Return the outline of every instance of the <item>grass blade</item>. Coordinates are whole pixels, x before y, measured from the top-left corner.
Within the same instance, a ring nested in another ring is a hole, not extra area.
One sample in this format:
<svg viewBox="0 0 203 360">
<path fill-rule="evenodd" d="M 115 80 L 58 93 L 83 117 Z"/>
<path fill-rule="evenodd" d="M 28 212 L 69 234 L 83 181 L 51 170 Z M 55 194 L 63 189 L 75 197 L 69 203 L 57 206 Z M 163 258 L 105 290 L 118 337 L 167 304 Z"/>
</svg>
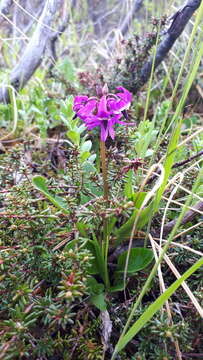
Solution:
<svg viewBox="0 0 203 360">
<path fill-rule="evenodd" d="M 139 331 L 153 316 L 163 305 L 173 294 L 187 278 L 193 274 L 197 269 L 203 265 L 203 258 L 202 258 L 198 261 L 192 266 L 177 280 L 161 295 L 158 298 L 154 303 L 150 305 L 147 309 L 140 317 L 130 328 L 126 334 L 120 339 L 115 348 L 115 350 L 111 359 L 112 360 L 114 359 L 118 352 L 120 352 L 128 343 Z"/>
</svg>

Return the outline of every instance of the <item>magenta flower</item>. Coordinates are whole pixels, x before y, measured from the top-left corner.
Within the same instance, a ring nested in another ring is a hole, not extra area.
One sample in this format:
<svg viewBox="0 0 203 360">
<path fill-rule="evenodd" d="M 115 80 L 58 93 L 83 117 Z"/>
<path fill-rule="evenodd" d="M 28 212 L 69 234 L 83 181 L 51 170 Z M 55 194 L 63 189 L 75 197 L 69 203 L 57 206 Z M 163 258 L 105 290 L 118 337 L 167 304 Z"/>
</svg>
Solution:
<svg viewBox="0 0 203 360">
<path fill-rule="evenodd" d="M 84 121 L 89 131 L 95 127 L 100 126 L 101 130 L 101 139 L 104 143 L 109 135 L 113 140 L 115 136 L 114 127 L 116 123 L 124 125 L 130 125 L 132 124 L 121 121 L 120 120 L 123 115 L 126 117 L 126 111 L 129 107 L 132 99 L 132 95 L 129 91 L 122 87 L 117 88 L 118 92 L 115 94 L 108 93 L 107 85 L 102 88 L 102 93 L 100 98 L 81 95 L 75 96 L 74 102 L 73 109 L 78 117 Z"/>
</svg>

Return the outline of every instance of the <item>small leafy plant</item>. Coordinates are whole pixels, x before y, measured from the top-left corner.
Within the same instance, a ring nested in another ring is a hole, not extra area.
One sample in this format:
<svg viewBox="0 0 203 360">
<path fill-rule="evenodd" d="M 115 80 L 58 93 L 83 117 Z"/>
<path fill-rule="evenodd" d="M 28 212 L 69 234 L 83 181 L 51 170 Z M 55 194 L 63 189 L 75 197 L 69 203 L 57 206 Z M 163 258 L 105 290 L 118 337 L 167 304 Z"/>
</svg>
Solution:
<svg viewBox="0 0 203 360">
<path fill-rule="evenodd" d="M 67 136 L 71 142 L 70 145 L 78 155 L 79 165 L 83 180 L 83 186 L 88 186 L 88 181 L 83 174 L 89 165 L 89 171 L 95 174 L 99 175 L 94 163 L 96 156 L 90 153 L 92 145 L 91 140 L 86 140 L 87 134 L 81 137 L 86 127 L 90 129 L 96 126 L 101 126 L 100 154 L 103 183 L 103 188 L 104 214 L 100 231 L 93 225 L 86 224 L 79 219 L 76 223 L 76 227 L 80 235 L 83 246 L 91 252 L 93 259 L 89 261 L 91 265 L 89 270 L 90 278 L 88 281 L 91 296 L 90 298 L 92 303 L 102 310 L 106 310 L 105 292 L 122 291 L 125 287 L 123 278 L 125 271 L 126 261 L 128 261 L 127 274 L 131 276 L 148 266 L 151 262 L 153 258 L 153 254 L 150 249 L 137 247 L 131 249 L 128 257 L 128 250 L 118 256 L 116 267 L 111 275 L 108 262 L 110 243 L 115 242 L 111 246 L 111 253 L 121 241 L 121 238 L 125 239 L 127 234 L 124 235 L 123 227 L 118 228 L 116 225 L 116 216 L 107 216 L 105 212 L 110 202 L 110 190 L 109 186 L 105 142 L 109 134 L 114 140 L 114 122 L 120 122 L 122 125 L 127 124 L 119 120 L 123 113 L 127 118 L 126 108 L 130 105 L 131 94 L 122 88 L 119 88 L 120 92 L 115 95 L 108 94 L 107 87 L 103 87 L 101 95 L 101 99 L 89 98 L 86 96 L 77 96 L 74 101 L 74 107 L 72 97 L 62 104 L 62 116 L 64 123 L 68 126 Z M 49 191 L 44 177 L 37 175 L 32 180 L 34 186 L 65 215 L 71 216 L 71 211 L 63 199 Z M 135 195 L 131 188 L 131 194 L 129 198 L 131 206 L 135 206 L 134 214 L 130 221 L 133 222 L 135 217 L 138 213 L 146 194 L 143 196 Z M 75 252 L 78 240 L 73 240 L 65 246 Z M 76 113 L 86 124 L 79 124 L 72 108 Z M 103 283 L 99 283 L 94 276 L 99 276 Z M 98 199 L 90 198 L 89 202 L 93 201 Z M 81 206 L 85 207 L 86 203 Z M 122 225 L 126 228 L 127 225 Z M 131 225 L 129 229 L 131 232 Z"/>
</svg>

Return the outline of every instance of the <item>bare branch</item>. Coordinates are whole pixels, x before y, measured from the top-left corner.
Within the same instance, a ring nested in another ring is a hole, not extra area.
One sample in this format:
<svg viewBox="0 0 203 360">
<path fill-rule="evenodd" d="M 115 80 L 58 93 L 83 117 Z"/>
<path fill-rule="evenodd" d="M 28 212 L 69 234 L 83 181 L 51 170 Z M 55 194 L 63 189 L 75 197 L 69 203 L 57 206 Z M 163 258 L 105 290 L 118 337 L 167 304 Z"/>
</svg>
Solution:
<svg viewBox="0 0 203 360">
<path fill-rule="evenodd" d="M 66 29 L 69 23 L 69 17 L 67 13 L 61 25 L 59 26 L 58 31 L 57 31 L 51 36 L 50 43 L 50 49 L 54 63 L 51 63 L 49 70 L 53 67 L 55 62 L 57 61 L 56 44 L 56 43 L 58 39 L 63 33 Z"/>
<path fill-rule="evenodd" d="M 5 14 L 3 15 L 7 15 L 9 12 L 9 10 L 13 2 L 13 0 L 3 0 L 1 4 L 0 5 L 0 13 Z"/>
<path fill-rule="evenodd" d="M 173 164 L 172 168 L 177 168 L 181 166 L 183 166 L 188 163 L 197 158 L 203 155 L 203 150 L 200 151 L 196 153 L 196 154 L 192 156 L 187 159 L 180 162 L 177 162 Z M 153 175 L 148 179 L 147 184 L 149 184 L 157 178 L 157 174 L 160 174 L 160 170 L 158 169 L 156 174 Z"/>
<path fill-rule="evenodd" d="M 65 1 L 64 3 L 63 14 L 62 18 L 62 22 L 59 27 L 57 31 L 53 33 L 50 39 L 50 49 L 53 61 L 52 62 L 49 67 L 49 71 L 53 68 L 58 58 L 57 55 L 56 47 L 56 43 L 58 39 L 64 32 L 68 26 L 69 24 L 70 17 L 67 10 L 67 5 Z M 71 0 L 71 12 L 73 11 L 75 6 L 76 6 L 76 2 L 75 0 Z"/>
<path fill-rule="evenodd" d="M 128 12 L 128 13 L 124 19 L 123 23 L 121 25 L 120 30 L 123 36 L 124 35 L 128 32 L 128 31 L 132 21 L 137 12 L 140 10 L 143 4 L 143 0 L 135 0 L 132 8 L 130 12 Z"/>
<path fill-rule="evenodd" d="M 187 223 L 192 221 L 199 213 L 199 211 L 203 211 L 203 201 L 199 201 L 194 207 L 193 205 L 194 210 L 188 210 L 182 220 L 181 225 L 183 225 Z M 177 220 L 175 219 L 165 225 L 163 229 L 163 235 L 166 235 L 171 232 L 171 231 L 175 225 Z M 159 234 L 155 234 L 157 238 L 158 236 L 159 238 Z"/>
<path fill-rule="evenodd" d="M 157 68 L 166 56 L 172 47 L 179 36 L 180 36 L 196 9 L 198 9 L 201 3 L 201 0 L 188 0 L 182 8 L 175 13 L 170 19 L 173 20 L 171 25 L 167 31 L 166 36 L 163 40 L 158 47 L 156 54 L 155 63 L 155 69 Z M 141 71 L 141 80 L 140 84 L 141 86 L 146 83 L 150 76 L 152 67 L 153 59 L 150 59 L 143 67 Z"/>
<path fill-rule="evenodd" d="M 17 90 L 22 89 L 31 77 L 35 71 L 42 62 L 47 43 L 52 35 L 54 33 L 50 27 L 55 14 L 59 7 L 60 3 L 56 0 L 47 0 L 35 31 L 31 39 L 26 48 L 22 57 L 19 62 L 12 71 L 10 77 L 10 84 Z M 2 85 L 0 92 L 0 102 L 4 101 L 9 103 L 9 97 L 8 88 Z"/>
<path fill-rule="evenodd" d="M 199 216 L 199 211 L 203 211 L 203 201 L 199 201 L 194 207 L 193 205 L 194 210 L 188 210 L 182 220 L 181 225 L 183 225 L 187 223 L 192 221 L 198 214 Z M 110 263 L 114 261 L 119 255 L 128 249 L 128 244 L 124 243 L 123 244 L 117 247 L 114 251 L 109 257 L 109 261 Z M 171 232 L 176 223 L 177 219 L 174 219 L 165 225 L 163 229 L 163 235 L 165 236 Z M 133 242 L 133 247 L 142 246 L 143 246 L 144 242 L 144 239 L 138 235 L 138 239 L 137 237 Z M 160 234 L 160 230 L 157 232 L 152 232 L 153 236 L 157 238 L 159 238 Z"/>
<path fill-rule="evenodd" d="M 138 12 L 142 6 L 143 4 L 143 0 L 135 0 L 133 5 L 131 11 L 128 12 L 123 21 L 119 29 L 119 30 L 123 36 L 128 32 L 130 27 L 133 20 L 133 19 Z M 115 46 L 116 40 L 116 35 L 112 40 L 110 46 L 110 48 L 113 48 Z"/>
<path fill-rule="evenodd" d="M 104 32 L 104 30 L 106 26 L 106 21 L 105 17 L 101 17 L 101 13 L 103 15 L 105 12 L 106 14 L 107 5 L 107 1 L 105 0 L 101 1 L 93 0 L 87 0 L 88 5 L 88 9 L 89 15 L 93 23 L 94 28 L 94 32 L 97 37 L 101 37 Z"/>
</svg>

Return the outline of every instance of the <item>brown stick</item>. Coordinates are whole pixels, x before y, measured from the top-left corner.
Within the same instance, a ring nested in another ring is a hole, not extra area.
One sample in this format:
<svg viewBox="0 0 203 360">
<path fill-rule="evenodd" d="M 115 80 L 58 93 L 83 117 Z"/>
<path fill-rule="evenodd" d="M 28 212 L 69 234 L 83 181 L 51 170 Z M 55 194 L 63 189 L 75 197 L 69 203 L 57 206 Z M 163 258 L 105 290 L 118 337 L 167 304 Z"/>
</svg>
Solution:
<svg viewBox="0 0 203 360">
<path fill-rule="evenodd" d="M 172 167 L 172 168 L 176 168 L 180 166 L 182 166 L 197 158 L 197 157 L 201 157 L 199 156 L 203 155 L 203 150 L 201 151 L 200 151 L 194 155 L 187 159 L 180 162 L 176 162 Z"/>
<path fill-rule="evenodd" d="M 199 201 L 193 208 L 195 209 L 187 211 L 185 215 L 182 220 L 181 225 L 183 225 L 193 220 L 197 214 L 198 213 L 194 210 L 201 211 L 203 211 L 203 201 Z M 163 234 L 164 236 L 168 234 L 172 230 L 176 223 L 176 219 L 174 219 L 166 224 L 163 229 Z M 155 237 L 159 237 L 159 233 L 158 235 L 156 232 Z"/>
<path fill-rule="evenodd" d="M 48 0 L 45 4 L 44 9 L 40 18 L 38 24 L 34 33 L 31 39 L 26 48 L 22 57 L 19 62 L 12 71 L 10 77 L 10 83 L 17 91 L 23 88 L 38 67 L 42 62 L 47 43 L 53 33 L 53 32 L 50 28 L 54 17 L 59 7 L 60 3 L 56 0 Z M 0 89 L 0 102 L 4 102 L 8 103 L 10 101 L 9 92 L 7 87 L 2 85 Z"/>
<path fill-rule="evenodd" d="M 121 25 L 120 30 L 123 36 L 128 32 L 129 28 L 134 17 L 141 8 L 143 5 L 143 0 L 135 0 L 133 6 L 132 5 L 132 10 L 127 14 L 122 24 Z"/>
<path fill-rule="evenodd" d="M 195 210 L 199 211 L 203 211 L 203 201 L 200 201 L 193 207 L 195 209 L 187 211 L 181 223 L 183 225 L 193 220 L 197 214 Z M 128 246 L 129 245 L 125 243 L 127 242 L 124 242 L 114 250 L 112 254 L 109 257 L 109 261 L 110 263 L 114 261 L 120 254 L 127 250 Z M 172 220 L 164 226 L 163 231 L 163 235 L 165 236 L 171 232 L 176 223 L 176 220 Z M 141 246 L 141 248 L 144 244 L 144 239 L 140 238 L 136 238 L 133 242 L 133 247 Z M 152 232 L 153 237 L 159 238 L 160 234 L 160 231 L 156 232 Z"/>
<path fill-rule="evenodd" d="M 171 25 L 167 31 L 165 37 L 159 45 L 157 49 L 154 66 L 155 70 L 157 68 L 167 55 L 177 39 L 182 33 L 184 29 L 194 13 L 201 5 L 201 0 L 188 0 L 181 9 L 176 12 L 170 19 L 173 20 Z M 153 57 L 145 64 L 141 70 L 141 74 L 139 84 L 134 84 L 134 88 L 130 90 L 135 94 L 139 88 L 147 82 L 151 74 L 152 67 L 153 63 Z"/>
<path fill-rule="evenodd" d="M 0 6 L 0 13 L 4 14 L 5 15 L 7 15 L 9 12 L 9 10 L 13 2 L 13 0 L 6 0 L 2 1 L 2 2 Z M 1 18 L 1 14 L 0 15 Z"/>
<path fill-rule="evenodd" d="M 203 156 L 203 150 L 201 151 L 200 151 L 194 155 L 185 160 L 184 160 L 180 162 L 176 162 L 172 167 L 173 168 L 177 168 L 184 165 L 201 156 L 202 154 Z M 152 176 L 151 176 L 147 182 L 147 184 L 150 184 L 153 180 L 157 178 L 157 175 L 155 174 Z M 159 174 L 160 173 L 158 169 L 157 174 Z"/>
</svg>

